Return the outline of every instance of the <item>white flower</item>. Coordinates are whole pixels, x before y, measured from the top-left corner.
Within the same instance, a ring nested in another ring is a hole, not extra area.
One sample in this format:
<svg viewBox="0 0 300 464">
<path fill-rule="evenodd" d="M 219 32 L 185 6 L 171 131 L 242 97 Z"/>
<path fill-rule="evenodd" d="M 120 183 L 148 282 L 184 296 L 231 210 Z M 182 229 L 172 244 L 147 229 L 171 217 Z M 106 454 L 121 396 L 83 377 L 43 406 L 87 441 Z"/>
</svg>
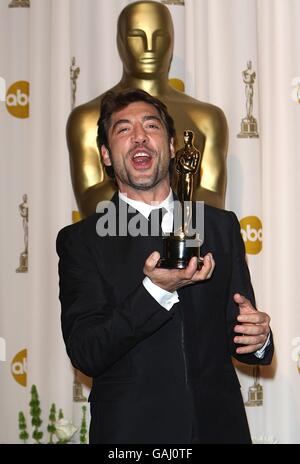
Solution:
<svg viewBox="0 0 300 464">
<path fill-rule="evenodd" d="M 55 434 L 60 441 L 69 441 L 75 433 L 77 429 L 72 423 L 65 419 L 61 419 L 57 421 L 54 423 L 56 429 Z"/>
<path fill-rule="evenodd" d="M 300 103 L 300 77 L 298 76 L 294 78 L 293 77 L 291 84 L 294 87 L 292 91 L 291 96 L 292 100 L 298 103 Z"/>
</svg>

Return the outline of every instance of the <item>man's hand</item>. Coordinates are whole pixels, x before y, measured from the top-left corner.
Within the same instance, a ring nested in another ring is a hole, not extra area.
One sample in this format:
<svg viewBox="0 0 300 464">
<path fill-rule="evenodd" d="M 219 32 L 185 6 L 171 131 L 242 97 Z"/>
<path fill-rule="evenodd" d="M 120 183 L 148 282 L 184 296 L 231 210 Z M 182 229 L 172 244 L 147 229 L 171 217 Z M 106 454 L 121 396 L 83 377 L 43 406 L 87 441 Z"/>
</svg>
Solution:
<svg viewBox="0 0 300 464">
<path fill-rule="evenodd" d="M 146 260 L 143 271 L 145 275 L 149 277 L 152 282 L 168 292 L 172 292 L 184 286 L 197 282 L 206 280 L 210 278 L 213 272 L 215 265 L 211 252 L 204 256 L 203 266 L 202 266 L 201 270 L 197 270 L 197 257 L 192 257 L 186 269 L 166 269 L 156 268 L 156 264 L 160 258 L 159 252 L 155 251 Z"/>
<path fill-rule="evenodd" d="M 234 295 L 234 300 L 239 306 L 240 313 L 237 319 L 240 324 L 235 326 L 234 331 L 240 335 L 234 337 L 234 343 L 245 345 L 246 346 L 237 348 L 236 352 L 240 354 L 252 353 L 262 348 L 266 341 L 270 330 L 270 317 L 266 313 L 256 310 L 248 299 L 238 293 Z"/>
</svg>

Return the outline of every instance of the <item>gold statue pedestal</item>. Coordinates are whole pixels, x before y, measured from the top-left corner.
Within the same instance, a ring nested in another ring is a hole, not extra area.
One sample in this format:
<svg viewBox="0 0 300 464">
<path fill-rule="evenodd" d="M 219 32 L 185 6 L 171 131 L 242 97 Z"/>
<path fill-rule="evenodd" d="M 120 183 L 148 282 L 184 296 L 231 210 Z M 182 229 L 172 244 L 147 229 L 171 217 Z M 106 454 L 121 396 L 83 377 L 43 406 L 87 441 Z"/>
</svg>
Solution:
<svg viewBox="0 0 300 464">
<path fill-rule="evenodd" d="M 263 404 L 263 388 L 261 384 L 259 383 L 259 379 L 260 373 L 259 366 L 255 366 L 253 369 L 254 384 L 249 387 L 248 392 L 248 401 L 244 403 L 246 404 L 244 405 L 252 407 L 257 406 L 262 406 Z"/>
<path fill-rule="evenodd" d="M 83 389 L 81 383 L 76 380 L 74 380 L 73 385 L 73 401 L 76 402 L 86 402 L 87 400 L 83 393 Z"/>
<path fill-rule="evenodd" d="M 24 273 L 28 272 L 28 254 L 26 252 L 22 252 L 20 256 L 20 264 L 18 268 L 16 270 L 17 273 Z"/>
<path fill-rule="evenodd" d="M 239 138 L 258 138 L 259 136 L 257 128 L 257 123 L 256 118 L 252 117 L 250 118 L 246 118 L 242 119 L 241 126 L 241 132 L 236 136 Z"/>
<path fill-rule="evenodd" d="M 248 388 L 248 400 L 249 401 L 245 402 L 245 405 L 249 407 L 258 406 L 262 406 L 263 404 L 263 387 L 259 384 L 257 383 Z"/>
<path fill-rule="evenodd" d="M 9 8 L 22 7 L 30 8 L 30 0 L 11 0 L 10 5 L 9 3 Z"/>
<path fill-rule="evenodd" d="M 196 256 L 198 261 L 198 270 L 202 268 L 203 263 L 203 259 L 200 255 L 200 249 L 201 241 L 194 236 L 192 237 L 188 237 L 183 234 L 177 235 L 172 233 L 167 236 L 163 237 L 163 250 L 162 257 L 159 261 L 157 265 L 158 268 L 173 269 L 183 269 L 187 267 L 191 258 Z"/>
</svg>

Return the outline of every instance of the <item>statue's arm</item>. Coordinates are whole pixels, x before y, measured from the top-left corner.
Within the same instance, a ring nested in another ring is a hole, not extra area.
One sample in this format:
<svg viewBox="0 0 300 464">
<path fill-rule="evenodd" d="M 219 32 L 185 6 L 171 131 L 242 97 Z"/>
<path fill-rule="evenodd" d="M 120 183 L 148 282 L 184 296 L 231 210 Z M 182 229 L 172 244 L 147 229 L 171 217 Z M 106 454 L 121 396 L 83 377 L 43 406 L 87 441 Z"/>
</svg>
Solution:
<svg viewBox="0 0 300 464">
<path fill-rule="evenodd" d="M 70 168 L 73 188 L 77 203 L 82 217 L 87 216 L 95 211 L 98 201 L 111 198 L 114 192 L 113 183 L 107 175 L 103 166 L 97 146 L 96 142 L 97 128 L 97 116 L 91 111 L 86 110 L 84 107 L 77 107 L 72 112 L 69 117 L 66 131 L 70 162 Z"/>
<path fill-rule="evenodd" d="M 193 170 L 193 173 L 196 173 L 197 169 L 199 168 L 200 158 L 199 154 L 197 153 L 196 152 L 193 156 L 191 166 Z"/>
<path fill-rule="evenodd" d="M 180 163 L 182 168 L 181 172 L 182 171 L 185 173 L 191 173 L 192 168 L 193 168 L 192 164 L 188 160 L 187 163 L 183 157 L 181 158 L 180 159 Z"/>
</svg>

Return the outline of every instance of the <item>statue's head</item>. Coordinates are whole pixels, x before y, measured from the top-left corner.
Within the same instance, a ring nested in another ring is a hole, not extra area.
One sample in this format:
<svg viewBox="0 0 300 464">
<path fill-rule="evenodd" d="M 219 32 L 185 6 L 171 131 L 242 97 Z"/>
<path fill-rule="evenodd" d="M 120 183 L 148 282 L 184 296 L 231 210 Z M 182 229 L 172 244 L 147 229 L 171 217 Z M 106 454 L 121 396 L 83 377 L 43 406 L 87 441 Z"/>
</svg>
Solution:
<svg viewBox="0 0 300 464">
<path fill-rule="evenodd" d="M 118 20 L 118 26 L 117 41 L 119 53 L 126 73 L 138 78 L 154 78 L 163 73 L 168 73 L 172 58 L 174 38 L 173 25 L 171 16 L 167 7 L 157 2 L 139 1 L 128 5 L 122 11 Z"/>
<path fill-rule="evenodd" d="M 185 130 L 184 133 L 184 142 L 186 143 L 191 144 L 193 143 L 194 135 L 193 131 L 189 130 Z"/>
</svg>

